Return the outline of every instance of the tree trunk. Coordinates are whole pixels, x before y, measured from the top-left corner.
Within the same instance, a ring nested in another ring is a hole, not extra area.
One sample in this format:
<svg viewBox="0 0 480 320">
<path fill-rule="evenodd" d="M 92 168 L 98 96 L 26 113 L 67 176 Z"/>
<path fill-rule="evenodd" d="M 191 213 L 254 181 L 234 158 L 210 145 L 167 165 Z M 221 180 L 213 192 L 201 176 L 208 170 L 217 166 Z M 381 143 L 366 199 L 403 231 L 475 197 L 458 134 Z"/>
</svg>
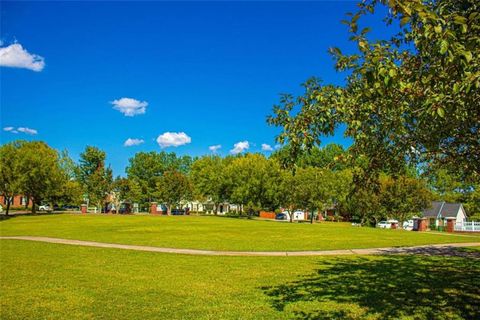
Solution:
<svg viewBox="0 0 480 320">
<path fill-rule="evenodd" d="M 36 214 L 36 202 L 35 198 L 32 198 L 32 214 Z"/>
<path fill-rule="evenodd" d="M 314 222 L 314 211 L 312 210 L 313 211 L 309 214 L 311 215 L 310 220 L 311 224 L 315 223 Z"/>
<path fill-rule="evenodd" d="M 9 211 L 11 203 L 11 198 L 6 196 L 5 196 L 7 199 L 7 204 L 6 213 L 7 217 L 9 215 Z"/>
</svg>

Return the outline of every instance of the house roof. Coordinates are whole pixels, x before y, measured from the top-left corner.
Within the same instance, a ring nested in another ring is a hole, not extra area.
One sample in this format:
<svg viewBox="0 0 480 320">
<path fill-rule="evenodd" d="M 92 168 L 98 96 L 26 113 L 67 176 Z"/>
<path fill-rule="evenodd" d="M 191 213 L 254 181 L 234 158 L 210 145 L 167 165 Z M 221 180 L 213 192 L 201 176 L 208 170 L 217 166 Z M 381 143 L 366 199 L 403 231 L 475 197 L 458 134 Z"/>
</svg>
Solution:
<svg viewBox="0 0 480 320">
<path fill-rule="evenodd" d="M 432 201 L 431 206 L 431 207 L 423 210 L 423 215 L 424 217 L 428 217 L 437 218 L 438 216 L 443 218 L 448 217 L 455 217 L 462 206 L 462 204 L 460 203 L 448 203 L 444 201 Z"/>
<path fill-rule="evenodd" d="M 426 217 L 434 217 L 436 218 L 442 207 L 445 202 L 436 201 L 432 201 L 431 206 L 432 207 L 423 210 L 423 216 Z"/>
</svg>

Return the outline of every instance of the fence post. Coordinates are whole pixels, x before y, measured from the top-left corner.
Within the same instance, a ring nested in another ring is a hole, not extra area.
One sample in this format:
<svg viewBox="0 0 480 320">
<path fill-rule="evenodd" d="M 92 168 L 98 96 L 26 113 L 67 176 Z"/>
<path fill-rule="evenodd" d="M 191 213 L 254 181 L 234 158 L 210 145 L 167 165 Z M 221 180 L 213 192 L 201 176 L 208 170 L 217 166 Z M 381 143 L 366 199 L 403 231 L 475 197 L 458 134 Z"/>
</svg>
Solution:
<svg viewBox="0 0 480 320">
<path fill-rule="evenodd" d="M 454 232 L 455 230 L 455 228 L 456 218 L 449 217 L 445 218 L 447 219 L 447 232 Z"/>
<path fill-rule="evenodd" d="M 157 214 L 157 202 L 151 202 L 150 209 L 150 214 L 155 215 Z"/>
</svg>

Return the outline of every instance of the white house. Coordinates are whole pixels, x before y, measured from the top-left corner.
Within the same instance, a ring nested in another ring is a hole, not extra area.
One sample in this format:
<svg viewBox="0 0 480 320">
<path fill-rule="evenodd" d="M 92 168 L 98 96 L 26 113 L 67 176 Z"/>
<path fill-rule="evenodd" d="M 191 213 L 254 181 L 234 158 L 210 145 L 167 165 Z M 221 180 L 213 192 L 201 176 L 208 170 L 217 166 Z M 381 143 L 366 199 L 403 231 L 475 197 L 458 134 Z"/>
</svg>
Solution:
<svg viewBox="0 0 480 320">
<path fill-rule="evenodd" d="M 215 205 L 210 199 L 207 201 L 181 201 L 181 208 L 189 208 L 190 211 L 209 214 L 215 214 Z M 216 214 L 223 215 L 230 212 L 238 212 L 239 206 L 224 202 L 226 203 L 219 203 L 216 209 Z"/>
<path fill-rule="evenodd" d="M 444 201 L 433 201 L 430 208 L 425 209 L 422 216 L 429 219 L 429 225 L 441 226 L 446 226 L 446 218 L 455 218 L 457 222 L 464 221 L 468 218 L 465 209 L 461 203 L 448 203 Z"/>
</svg>

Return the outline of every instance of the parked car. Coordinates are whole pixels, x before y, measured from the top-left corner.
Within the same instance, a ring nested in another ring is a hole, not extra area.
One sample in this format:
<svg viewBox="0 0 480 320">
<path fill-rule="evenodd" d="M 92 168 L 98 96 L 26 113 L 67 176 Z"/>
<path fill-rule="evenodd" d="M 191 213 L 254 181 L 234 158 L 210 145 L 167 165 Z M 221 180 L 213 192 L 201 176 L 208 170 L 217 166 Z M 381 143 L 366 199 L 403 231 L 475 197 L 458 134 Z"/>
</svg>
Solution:
<svg viewBox="0 0 480 320">
<path fill-rule="evenodd" d="M 51 207 L 48 205 L 40 205 L 38 210 L 41 211 L 52 211 Z"/>
<path fill-rule="evenodd" d="M 183 215 L 185 214 L 185 210 L 183 209 L 172 209 L 171 211 L 171 215 Z"/>
<path fill-rule="evenodd" d="M 379 221 L 381 222 L 377 223 L 376 227 L 378 228 L 382 228 L 389 229 L 391 228 L 391 223 L 389 223 L 386 221 Z"/>
<path fill-rule="evenodd" d="M 276 213 L 275 220 L 285 220 L 283 221 L 289 220 L 289 217 L 288 213 L 278 213 L 277 215 Z"/>
<path fill-rule="evenodd" d="M 294 221 L 298 221 L 305 220 L 305 213 L 302 211 L 295 211 L 293 214 L 293 219 Z M 290 213 L 285 211 L 276 215 L 275 219 L 278 220 L 290 220 Z"/>
<path fill-rule="evenodd" d="M 392 220 L 381 221 L 378 223 L 376 227 L 379 228 L 391 229 L 392 225 L 392 223 L 397 223 L 398 225 L 398 221 L 396 220 L 390 219 Z"/>
<path fill-rule="evenodd" d="M 403 226 L 402 226 L 404 230 L 408 230 L 409 231 L 413 230 L 414 225 L 414 221 L 413 220 L 403 221 Z"/>
</svg>

